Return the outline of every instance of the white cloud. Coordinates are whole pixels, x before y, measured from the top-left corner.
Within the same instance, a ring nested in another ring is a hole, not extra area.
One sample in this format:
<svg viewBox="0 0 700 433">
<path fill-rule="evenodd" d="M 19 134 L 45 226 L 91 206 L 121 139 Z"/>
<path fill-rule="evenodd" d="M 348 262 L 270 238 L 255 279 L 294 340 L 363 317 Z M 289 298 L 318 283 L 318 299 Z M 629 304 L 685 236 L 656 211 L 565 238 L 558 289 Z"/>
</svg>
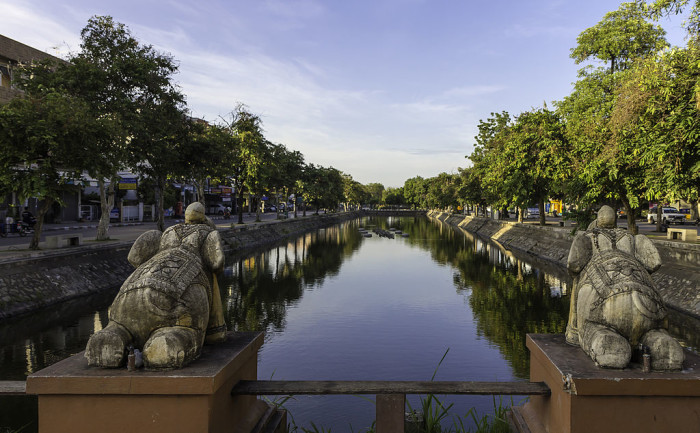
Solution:
<svg viewBox="0 0 700 433">
<path fill-rule="evenodd" d="M 0 27 L 3 35 L 40 50 L 59 57 L 65 57 L 69 52 L 79 49 L 80 42 L 79 34 L 60 23 L 51 17 L 44 15 L 27 3 L 0 1 Z M 31 28 L 31 32 L 26 31 Z"/>
</svg>

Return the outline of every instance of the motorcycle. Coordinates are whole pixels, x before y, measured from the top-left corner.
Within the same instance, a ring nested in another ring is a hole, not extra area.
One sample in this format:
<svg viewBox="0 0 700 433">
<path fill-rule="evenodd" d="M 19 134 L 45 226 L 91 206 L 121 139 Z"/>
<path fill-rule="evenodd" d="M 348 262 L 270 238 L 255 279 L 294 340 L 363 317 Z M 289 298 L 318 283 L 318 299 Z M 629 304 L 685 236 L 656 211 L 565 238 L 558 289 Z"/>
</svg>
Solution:
<svg viewBox="0 0 700 433">
<path fill-rule="evenodd" d="M 13 233 L 17 233 L 21 237 L 26 236 L 31 230 L 28 224 L 21 221 L 15 221 L 11 219 L 8 221 L 0 222 L 0 237 L 7 237 L 7 235 Z"/>
</svg>

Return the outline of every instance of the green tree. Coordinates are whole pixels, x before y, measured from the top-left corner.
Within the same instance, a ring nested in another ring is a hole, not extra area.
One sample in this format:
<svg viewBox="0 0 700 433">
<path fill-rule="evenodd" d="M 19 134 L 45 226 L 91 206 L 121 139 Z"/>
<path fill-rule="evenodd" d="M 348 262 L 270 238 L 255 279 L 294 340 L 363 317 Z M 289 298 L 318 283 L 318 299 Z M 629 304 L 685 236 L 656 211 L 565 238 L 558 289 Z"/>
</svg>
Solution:
<svg viewBox="0 0 700 433">
<path fill-rule="evenodd" d="M 404 196 L 403 187 L 393 188 L 395 187 L 389 187 L 384 190 L 382 198 L 382 202 L 386 205 L 395 206 L 400 206 L 406 204 Z"/>
<path fill-rule="evenodd" d="M 202 120 L 189 118 L 185 121 L 186 133 L 184 140 L 178 143 L 178 160 L 179 166 L 175 170 L 174 176 L 181 177 L 183 182 L 188 181 L 193 183 L 197 189 L 197 193 L 200 203 L 205 204 L 204 199 L 205 195 L 204 187 L 208 178 L 215 182 L 222 184 L 229 184 L 227 165 L 224 160 L 227 153 L 227 144 L 230 137 L 227 131 L 219 125 L 212 125 Z"/>
<path fill-rule="evenodd" d="M 370 195 L 369 202 L 370 206 L 375 207 L 381 203 L 382 198 L 382 194 L 385 188 L 381 183 L 371 183 L 366 185 L 367 190 L 368 190 Z"/>
<path fill-rule="evenodd" d="M 621 88 L 611 118 L 621 142 L 631 142 L 639 145 L 630 147 L 627 153 L 645 175 L 640 181 L 644 187 L 646 198 L 650 200 L 674 200 L 685 199 L 692 204 L 693 217 L 697 218 L 697 207 L 700 185 L 700 128 L 698 124 L 700 117 L 698 92 L 700 71 L 700 47 L 695 39 L 691 39 L 686 48 L 676 48 L 640 62 L 630 72 L 625 83 Z M 661 219 L 657 217 L 657 228 Z"/>
<path fill-rule="evenodd" d="M 369 193 L 366 187 L 359 182 L 353 179 L 351 175 L 347 174 L 342 174 L 343 181 L 344 203 L 345 211 L 348 211 L 348 206 L 353 205 L 359 206 L 365 203 L 369 200 Z"/>
<path fill-rule="evenodd" d="M 480 120 L 478 126 L 478 133 L 475 137 L 476 143 L 472 154 L 468 157 L 472 163 L 472 167 L 469 172 L 470 178 L 467 183 L 472 191 L 470 195 L 476 205 L 480 206 L 485 215 L 486 205 L 491 204 L 499 206 L 507 206 L 509 193 L 505 190 L 504 175 L 498 166 L 500 156 L 508 142 L 506 138 L 512 126 L 512 119 L 508 112 L 504 111 L 500 113 L 490 113 L 490 117 L 485 120 Z M 478 189 L 473 182 L 475 178 L 479 183 Z M 478 201 L 476 195 L 479 195 Z"/>
<path fill-rule="evenodd" d="M 416 176 L 405 181 L 403 188 L 403 193 L 407 204 L 412 205 L 414 209 L 421 208 L 427 208 L 426 202 L 427 190 L 426 191 L 427 184 L 424 178 L 420 176 Z"/>
<path fill-rule="evenodd" d="M 89 116 L 89 108 L 83 101 L 52 88 L 42 87 L 37 88 L 25 87 L 26 91 L 24 97 L 16 98 L 0 108 L 0 184 L 6 192 L 10 189 L 18 193 L 21 198 L 35 197 L 41 200 L 34 234 L 30 242 L 29 249 L 38 249 L 44 217 L 54 202 L 60 202 L 64 191 L 75 190 L 76 184 L 80 184 L 81 173 L 88 163 L 85 157 L 91 141 L 107 130 L 108 119 L 94 119 Z M 33 68 L 34 72 L 39 73 L 39 69 Z"/>
<path fill-rule="evenodd" d="M 157 224 L 158 230 L 164 231 L 164 190 L 169 179 L 182 176 L 186 162 L 183 158 L 187 155 L 183 149 L 188 143 L 188 127 L 189 121 L 184 110 L 184 96 L 172 87 L 169 91 L 165 90 L 153 99 L 142 101 L 139 111 L 142 122 L 135 126 L 133 136 L 130 142 L 131 154 L 131 166 L 136 167 L 138 171 L 154 180 L 156 192 L 158 215 Z"/>
<path fill-rule="evenodd" d="M 644 2 L 623 2 L 617 10 L 607 13 L 599 23 L 583 31 L 577 38 L 577 46 L 571 50 L 571 57 L 579 64 L 593 57 L 610 65 L 608 71 L 612 73 L 629 68 L 633 60 L 658 51 L 668 46 L 665 37 L 665 31 L 659 26 L 646 21 L 648 14 Z"/>
<path fill-rule="evenodd" d="M 582 69 L 573 93 L 557 105 L 558 112 L 566 122 L 566 134 L 570 144 L 573 170 L 567 186 L 568 198 L 583 207 L 605 200 L 621 200 L 627 211 L 630 232 L 636 232 L 634 216 L 639 205 L 639 198 L 643 193 L 644 177 L 634 156 L 639 143 L 625 138 L 614 129 L 619 127 L 610 123 L 612 111 L 628 69 L 636 59 L 651 55 L 667 46 L 663 29 L 646 21 L 647 11 L 644 4 L 636 3 L 622 3 L 618 10 L 605 15 L 602 21 L 595 26 L 582 32 L 577 41 L 579 45 L 572 49 L 571 56 L 578 63 L 595 58 L 604 63 L 607 67 Z"/>
<path fill-rule="evenodd" d="M 167 99 L 175 93 L 171 78 L 178 68 L 172 58 L 156 51 L 152 46 L 141 44 L 124 25 L 116 22 L 110 16 L 94 16 L 81 32 L 81 50 L 65 65 L 60 65 L 57 70 L 68 92 L 89 104 L 92 119 L 111 119 L 113 124 L 121 126 L 119 130 L 112 128 L 111 134 L 101 134 L 101 139 L 92 141 L 86 155 L 91 158 L 86 171 L 99 183 L 102 213 L 97 232 L 97 240 L 108 239 L 109 214 L 114 204 L 114 188 L 116 184 L 118 171 L 127 168 L 133 168 L 135 154 L 132 139 L 148 128 L 145 110 L 151 109 L 162 99 Z"/>
<path fill-rule="evenodd" d="M 244 104 L 239 103 L 231 113 L 225 125 L 231 135 L 236 139 L 229 142 L 229 168 L 232 174 L 234 186 L 239 202 L 242 198 L 244 193 L 252 193 L 259 188 L 260 173 L 264 158 L 266 146 L 262 128 L 262 122 L 258 116 L 250 112 Z M 238 205 L 238 223 L 243 225 L 243 211 L 242 206 Z"/>
</svg>

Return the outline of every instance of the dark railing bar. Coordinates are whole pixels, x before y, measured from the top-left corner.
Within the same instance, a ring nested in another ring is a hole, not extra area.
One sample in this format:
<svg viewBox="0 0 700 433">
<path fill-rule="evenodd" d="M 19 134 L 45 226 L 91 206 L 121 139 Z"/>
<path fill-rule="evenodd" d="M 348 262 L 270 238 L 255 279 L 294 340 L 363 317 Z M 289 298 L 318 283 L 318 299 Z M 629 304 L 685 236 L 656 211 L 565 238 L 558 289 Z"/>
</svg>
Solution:
<svg viewBox="0 0 700 433">
<path fill-rule="evenodd" d="M 0 381 L 0 395 L 24 395 L 26 390 L 26 381 Z"/>
<path fill-rule="evenodd" d="M 550 395 L 551 391 L 544 382 L 475 382 L 453 381 L 265 381 L 241 380 L 232 389 L 231 395 L 317 395 L 340 394 L 373 395 L 382 394 L 453 394 L 476 395 Z"/>
</svg>

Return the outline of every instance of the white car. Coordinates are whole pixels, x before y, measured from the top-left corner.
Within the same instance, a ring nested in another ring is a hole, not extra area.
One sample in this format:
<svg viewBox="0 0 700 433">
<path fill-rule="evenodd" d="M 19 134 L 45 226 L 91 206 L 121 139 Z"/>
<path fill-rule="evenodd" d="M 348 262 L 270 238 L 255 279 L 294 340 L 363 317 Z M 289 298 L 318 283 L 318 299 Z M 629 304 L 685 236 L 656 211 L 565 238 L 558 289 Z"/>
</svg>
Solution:
<svg viewBox="0 0 700 433">
<path fill-rule="evenodd" d="M 209 210 L 208 214 L 220 215 L 224 215 L 228 209 L 227 207 L 222 204 L 216 204 L 214 205 L 210 205 L 208 209 Z"/>
<path fill-rule="evenodd" d="M 662 210 L 661 222 L 664 224 L 669 223 L 673 223 L 684 224 L 686 218 L 684 214 L 679 212 L 677 208 L 673 207 L 663 207 Z M 650 209 L 648 213 L 647 218 L 648 223 L 652 224 L 656 222 L 657 212 L 657 208 L 655 207 Z"/>
<path fill-rule="evenodd" d="M 528 207 L 526 211 L 526 218 L 538 218 L 540 217 L 539 208 L 540 207 Z"/>
</svg>

